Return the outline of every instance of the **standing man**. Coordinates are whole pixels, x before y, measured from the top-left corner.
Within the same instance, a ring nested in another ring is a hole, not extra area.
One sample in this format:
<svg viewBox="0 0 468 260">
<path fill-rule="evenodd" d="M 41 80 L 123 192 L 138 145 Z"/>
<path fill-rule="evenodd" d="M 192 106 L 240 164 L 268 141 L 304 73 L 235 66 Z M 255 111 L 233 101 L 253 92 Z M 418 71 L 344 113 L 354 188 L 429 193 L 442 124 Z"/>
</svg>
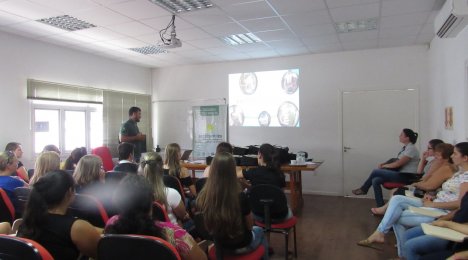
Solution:
<svg viewBox="0 0 468 260">
<path fill-rule="evenodd" d="M 129 120 L 124 123 L 121 128 L 120 133 L 120 142 L 126 142 L 134 144 L 135 148 L 134 153 L 134 158 L 136 162 L 139 162 L 143 148 L 146 147 L 146 135 L 141 133 L 138 128 L 137 124 L 140 120 L 141 116 L 141 109 L 138 107 L 131 107 L 129 110 Z"/>
</svg>

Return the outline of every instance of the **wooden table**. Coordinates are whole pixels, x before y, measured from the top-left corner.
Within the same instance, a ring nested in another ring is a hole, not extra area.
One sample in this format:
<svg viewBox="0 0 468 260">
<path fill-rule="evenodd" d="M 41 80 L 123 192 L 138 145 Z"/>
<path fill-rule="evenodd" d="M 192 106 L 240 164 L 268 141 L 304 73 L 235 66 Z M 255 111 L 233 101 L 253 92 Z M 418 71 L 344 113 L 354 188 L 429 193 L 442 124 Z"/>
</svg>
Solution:
<svg viewBox="0 0 468 260">
<path fill-rule="evenodd" d="M 280 168 L 284 173 L 289 175 L 289 181 L 286 186 L 286 189 L 290 191 L 290 207 L 294 214 L 303 206 L 302 187 L 302 171 L 314 171 L 324 162 L 314 162 L 314 164 L 308 164 L 303 166 L 291 165 L 285 165 Z M 195 171 L 203 171 L 208 165 L 204 164 L 184 163 L 183 166 L 192 171 L 192 177 L 195 178 Z M 255 168 L 255 166 L 240 166 L 244 169 Z"/>
</svg>

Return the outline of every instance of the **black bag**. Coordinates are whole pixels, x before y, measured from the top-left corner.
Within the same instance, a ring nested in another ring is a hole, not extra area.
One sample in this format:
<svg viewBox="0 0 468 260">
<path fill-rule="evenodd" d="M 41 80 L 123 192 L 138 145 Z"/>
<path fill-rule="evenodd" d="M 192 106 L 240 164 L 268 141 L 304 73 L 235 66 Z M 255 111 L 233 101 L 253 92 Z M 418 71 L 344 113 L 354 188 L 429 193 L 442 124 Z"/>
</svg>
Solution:
<svg viewBox="0 0 468 260">
<path fill-rule="evenodd" d="M 389 164 L 395 162 L 399 160 L 398 158 L 390 158 L 390 159 L 383 163 L 384 164 Z M 388 170 L 398 171 L 402 168 L 400 167 L 396 168 L 384 168 Z"/>
<path fill-rule="evenodd" d="M 239 166 L 258 166 L 258 160 L 256 154 L 254 158 L 254 156 L 243 156 L 240 158 L 240 162 Z"/>
</svg>

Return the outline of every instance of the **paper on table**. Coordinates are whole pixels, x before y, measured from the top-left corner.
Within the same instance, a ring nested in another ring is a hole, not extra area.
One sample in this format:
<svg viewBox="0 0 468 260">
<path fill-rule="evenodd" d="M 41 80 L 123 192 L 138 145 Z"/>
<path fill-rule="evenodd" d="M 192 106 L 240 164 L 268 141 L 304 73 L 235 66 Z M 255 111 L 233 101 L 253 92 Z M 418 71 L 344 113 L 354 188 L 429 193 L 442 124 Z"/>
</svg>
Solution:
<svg viewBox="0 0 468 260">
<path fill-rule="evenodd" d="M 428 235 L 434 236 L 448 240 L 456 242 L 463 242 L 463 240 L 468 236 L 462 233 L 448 228 L 435 226 L 426 223 L 422 223 L 421 226 L 425 234 Z"/>
<path fill-rule="evenodd" d="M 437 218 L 441 216 L 446 215 L 447 213 L 440 211 L 436 210 L 432 210 L 418 207 L 409 206 L 408 210 L 414 213 L 426 216 Z"/>
</svg>

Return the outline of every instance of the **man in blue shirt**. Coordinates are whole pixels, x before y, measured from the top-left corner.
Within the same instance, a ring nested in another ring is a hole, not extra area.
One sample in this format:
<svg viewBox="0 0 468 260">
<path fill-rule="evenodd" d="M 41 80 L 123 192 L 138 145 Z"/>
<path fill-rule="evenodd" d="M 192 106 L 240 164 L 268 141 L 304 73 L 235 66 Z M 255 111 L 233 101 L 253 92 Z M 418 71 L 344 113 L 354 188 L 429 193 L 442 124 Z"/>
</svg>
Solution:
<svg viewBox="0 0 468 260">
<path fill-rule="evenodd" d="M 137 124 L 140 120 L 141 116 L 141 109 L 137 107 L 131 107 L 129 110 L 129 120 L 124 123 L 121 128 L 120 133 L 120 142 L 126 142 L 134 144 L 135 148 L 134 153 L 134 158 L 136 162 L 140 161 L 141 154 L 146 146 L 146 135 L 141 133 L 138 128 Z"/>
</svg>

